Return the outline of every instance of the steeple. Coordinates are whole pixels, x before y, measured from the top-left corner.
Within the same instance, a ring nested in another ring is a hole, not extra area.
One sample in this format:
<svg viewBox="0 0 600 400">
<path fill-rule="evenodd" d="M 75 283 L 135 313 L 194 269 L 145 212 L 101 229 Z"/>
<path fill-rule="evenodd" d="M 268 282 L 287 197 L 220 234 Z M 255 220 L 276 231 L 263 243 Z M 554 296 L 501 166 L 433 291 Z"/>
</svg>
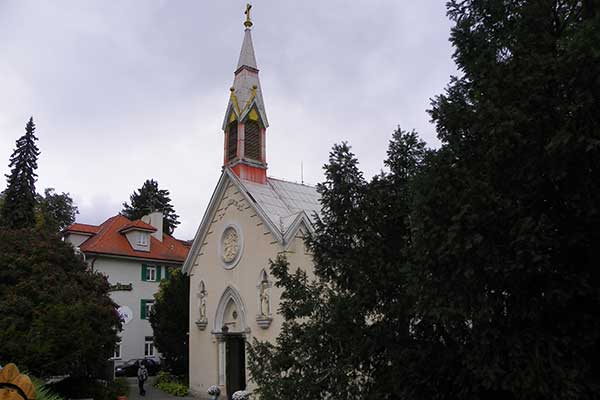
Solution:
<svg viewBox="0 0 600 400">
<path fill-rule="evenodd" d="M 246 16 L 244 37 L 237 66 L 234 75 L 233 85 L 230 89 L 230 95 L 222 128 L 225 134 L 224 157 L 224 166 L 229 168 L 241 178 L 259 183 L 266 183 L 266 171 L 267 167 L 265 149 L 266 129 L 268 125 L 258 74 L 258 70 L 252 40 L 251 32 L 252 22 L 250 18 L 251 5 L 247 4 L 245 12 Z"/>
</svg>

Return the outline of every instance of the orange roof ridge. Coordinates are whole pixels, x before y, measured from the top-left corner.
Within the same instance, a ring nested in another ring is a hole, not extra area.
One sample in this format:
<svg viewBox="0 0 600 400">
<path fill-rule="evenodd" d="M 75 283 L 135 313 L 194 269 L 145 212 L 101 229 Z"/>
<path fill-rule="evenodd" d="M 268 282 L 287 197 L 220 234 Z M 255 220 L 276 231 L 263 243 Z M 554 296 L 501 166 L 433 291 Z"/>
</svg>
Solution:
<svg viewBox="0 0 600 400">
<path fill-rule="evenodd" d="M 77 223 L 73 223 L 64 229 L 63 232 L 73 232 L 90 234 L 94 234 L 98 232 L 100 228 L 100 227 L 96 225 L 86 224 Z"/>
<path fill-rule="evenodd" d="M 157 228 L 145 222 L 140 219 L 134 221 L 127 224 L 118 231 L 122 233 L 126 231 L 134 229 L 138 229 L 146 231 L 150 231 L 154 232 L 157 231 Z"/>
<path fill-rule="evenodd" d="M 134 228 L 150 231 L 156 231 L 156 228 L 140 220 L 131 221 L 120 213 L 109 218 L 100 225 L 95 227 L 96 233 L 80 245 L 81 250 L 85 252 L 108 255 L 148 259 L 181 263 L 185 260 L 189 249 L 183 242 L 167 234 L 163 234 L 163 242 L 151 236 L 150 247 L 150 251 L 140 251 L 132 248 L 122 231 Z"/>
</svg>

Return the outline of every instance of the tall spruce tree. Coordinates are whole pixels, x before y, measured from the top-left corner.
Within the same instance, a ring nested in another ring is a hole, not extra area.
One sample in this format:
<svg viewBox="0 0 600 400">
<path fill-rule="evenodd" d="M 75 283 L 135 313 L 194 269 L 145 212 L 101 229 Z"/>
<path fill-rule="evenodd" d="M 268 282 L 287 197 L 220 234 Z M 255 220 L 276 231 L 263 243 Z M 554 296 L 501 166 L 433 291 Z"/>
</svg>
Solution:
<svg viewBox="0 0 600 400">
<path fill-rule="evenodd" d="M 390 145 L 386 162 L 391 171 L 366 181 L 358 168 L 358 162 L 346 144 L 335 146 L 325 167 L 325 181 L 317 186 L 322 200 L 321 219 L 316 223 L 314 235 L 307 242 L 315 263 L 315 280 L 306 271 L 290 269 L 284 257 L 279 257 L 272 263 L 271 270 L 276 279 L 276 285 L 284 289 L 279 310 L 285 320 L 276 344 L 255 342 L 251 348 L 249 360 L 253 380 L 257 383 L 261 399 L 341 398 L 346 399 L 388 398 L 400 390 L 398 377 L 407 374 L 400 360 L 403 351 L 410 346 L 409 323 L 412 300 L 404 277 L 409 258 L 411 227 L 409 215 L 412 198 L 412 180 L 428 152 L 414 132 L 405 132 L 397 129 Z"/>
<path fill-rule="evenodd" d="M 160 211 L 164 214 L 163 223 L 163 229 L 164 233 L 171 234 L 180 223 L 178 220 L 179 216 L 175 212 L 174 208 L 171 203 L 168 190 L 158 188 L 158 182 L 152 179 L 145 181 L 141 188 L 133 193 L 130 197 L 131 206 L 127 202 L 123 203 L 123 209 L 121 213 L 128 218 L 132 220 L 138 219 L 154 211 Z"/>
<path fill-rule="evenodd" d="M 2 223 L 7 227 L 12 229 L 29 228 L 35 226 L 35 208 L 36 200 L 35 183 L 37 175 L 35 171 L 37 168 L 37 160 L 40 153 L 35 143 L 38 139 L 35 135 L 35 126 L 32 116 L 26 126 L 26 133 L 16 141 L 16 148 L 10 158 L 9 166 L 11 170 L 10 174 L 6 175 L 7 179 L 7 187 L 4 193 L 4 203 L 2 209 Z"/>
<path fill-rule="evenodd" d="M 449 1 L 448 12 L 455 24 L 451 38 L 461 76 L 453 79 L 445 93 L 435 99 L 431 113 L 443 145 L 421 172 L 412 220 L 415 224 L 413 277 L 419 290 L 415 310 L 419 322 L 413 329 L 420 359 L 406 383 L 406 393 L 419 398 L 542 399 L 594 399 L 600 396 L 600 280 L 597 265 L 600 242 L 600 2 L 596 1 L 470 1 Z"/>
</svg>

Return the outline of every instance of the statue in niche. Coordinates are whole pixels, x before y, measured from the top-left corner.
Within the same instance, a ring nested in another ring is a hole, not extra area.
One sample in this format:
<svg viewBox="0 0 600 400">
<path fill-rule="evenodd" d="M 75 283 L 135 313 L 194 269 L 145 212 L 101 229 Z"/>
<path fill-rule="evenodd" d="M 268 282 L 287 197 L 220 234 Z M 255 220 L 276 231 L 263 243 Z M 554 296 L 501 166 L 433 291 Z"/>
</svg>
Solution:
<svg viewBox="0 0 600 400">
<path fill-rule="evenodd" d="M 204 282 L 202 281 L 199 287 L 200 290 L 197 296 L 199 299 L 199 318 L 196 324 L 200 330 L 204 330 L 206 327 L 208 322 L 207 319 L 206 308 L 206 304 L 207 292 L 205 288 Z"/>
<path fill-rule="evenodd" d="M 202 295 L 200 301 L 200 307 L 199 312 L 200 316 L 200 320 L 206 320 L 206 296 Z"/>
<path fill-rule="evenodd" d="M 206 315 L 206 302 L 207 292 L 205 288 L 204 282 L 200 282 L 200 290 L 198 294 L 198 298 L 200 299 L 199 304 L 199 321 L 205 321 L 207 320 Z"/>
<path fill-rule="evenodd" d="M 269 315 L 269 300 L 268 281 L 265 279 L 261 282 L 259 290 L 260 315 L 267 316 Z"/>
</svg>

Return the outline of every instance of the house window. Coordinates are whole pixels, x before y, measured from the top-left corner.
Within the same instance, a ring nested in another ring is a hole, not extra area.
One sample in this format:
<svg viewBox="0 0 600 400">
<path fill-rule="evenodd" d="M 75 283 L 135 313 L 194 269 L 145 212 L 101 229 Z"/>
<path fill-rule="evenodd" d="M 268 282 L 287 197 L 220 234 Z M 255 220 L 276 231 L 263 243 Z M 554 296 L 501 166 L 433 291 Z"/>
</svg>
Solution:
<svg viewBox="0 0 600 400">
<path fill-rule="evenodd" d="M 138 242 L 137 244 L 141 246 L 147 246 L 148 244 L 148 233 L 144 232 L 140 232 L 138 238 Z"/>
<path fill-rule="evenodd" d="M 121 341 L 118 341 L 115 346 L 114 355 L 113 354 L 113 359 L 121 359 Z"/>
<path fill-rule="evenodd" d="M 154 304 L 154 300 L 145 299 L 141 299 L 141 309 L 140 316 L 141 314 L 141 319 L 148 319 L 152 311 Z"/>
<path fill-rule="evenodd" d="M 161 269 L 162 271 L 161 266 L 143 264 L 142 266 L 141 275 L 141 280 L 144 281 L 148 281 L 153 282 L 160 281 L 162 278 Z"/>
<path fill-rule="evenodd" d="M 147 357 L 154 357 L 154 350 L 153 337 L 151 336 L 146 336 L 145 338 L 144 351 L 144 356 Z"/>
<path fill-rule="evenodd" d="M 147 281 L 152 281 L 152 282 L 156 281 L 156 267 L 149 267 L 151 266 L 147 267 L 146 272 Z"/>
</svg>

